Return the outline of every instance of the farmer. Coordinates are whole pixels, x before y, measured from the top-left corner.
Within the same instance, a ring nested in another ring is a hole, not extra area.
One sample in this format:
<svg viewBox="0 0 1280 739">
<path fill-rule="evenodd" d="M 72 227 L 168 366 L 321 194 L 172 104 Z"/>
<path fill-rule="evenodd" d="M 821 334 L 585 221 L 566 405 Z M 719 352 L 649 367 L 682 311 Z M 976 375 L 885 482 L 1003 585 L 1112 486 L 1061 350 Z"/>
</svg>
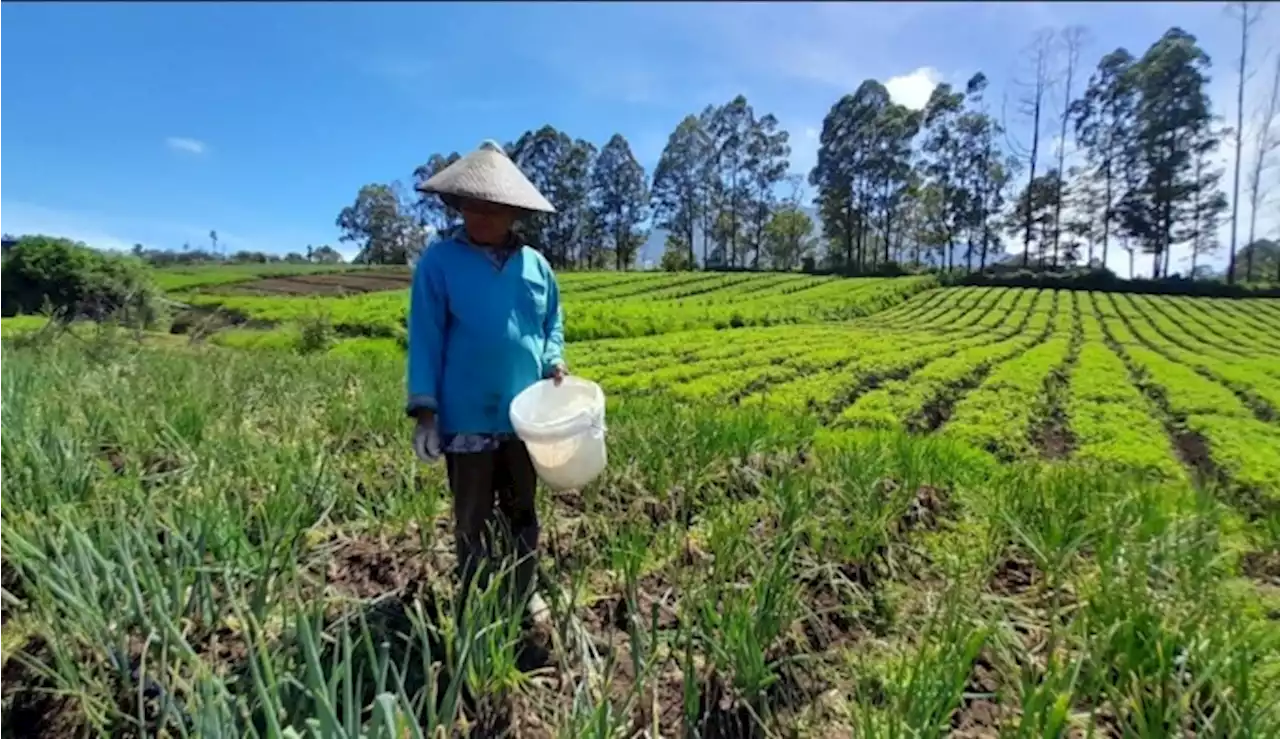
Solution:
<svg viewBox="0 0 1280 739">
<path fill-rule="evenodd" d="M 524 598 L 525 616 L 544 623 L 548 610 L 534 590 L 539 527 L 535 509 L 536 474 L 525 446 L 515 435 L 508 414 L 514 396 L 541 379 L 552 378 L 558 386 L 567 372 L 563 357 L 563 326 L 556 279 L 547 261 L 537 251 L 520 243 L 511 229 L 517 219 L 532 212 L 552 213 L 556 211 L 493 140 L 489 141 L 418 186 L 419 191 L 438 194 L 446 205 L 461 213 L 463 224 L 425 249 L 414 270 L 408 319 L 407 413 L 417 421 L 412 444 L 419 459 L 433 463 L 443 454 L 453 501 L 459 582 L 463 600 L 472 581 L 494 553 L 494 531 L 504 532 L 517 560 L 513 581 L 517 598 Z"/>
</svg>

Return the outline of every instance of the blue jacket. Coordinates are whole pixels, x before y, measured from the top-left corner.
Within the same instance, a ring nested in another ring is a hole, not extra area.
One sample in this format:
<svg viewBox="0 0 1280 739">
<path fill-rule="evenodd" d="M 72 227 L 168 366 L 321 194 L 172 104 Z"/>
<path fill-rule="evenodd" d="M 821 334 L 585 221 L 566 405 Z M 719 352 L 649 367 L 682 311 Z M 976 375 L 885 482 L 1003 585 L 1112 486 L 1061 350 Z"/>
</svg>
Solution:
<svg viewBox="0 0 1280 739">
<path fill-rule="evenodd" d="M 508 407 L 515 396 L 563 363 L 563 322 L 557 283 L 549 263 L 536 250 L 522 245 L 500 268 L 482 249 L 467 242 L 460 230 L 425 249 L 415 268 L 408 315 L 407 410 L 411 413 L 420 408 L 436 409 L 441 434 L 491 434 L 512 433 Z"/>
</svg>

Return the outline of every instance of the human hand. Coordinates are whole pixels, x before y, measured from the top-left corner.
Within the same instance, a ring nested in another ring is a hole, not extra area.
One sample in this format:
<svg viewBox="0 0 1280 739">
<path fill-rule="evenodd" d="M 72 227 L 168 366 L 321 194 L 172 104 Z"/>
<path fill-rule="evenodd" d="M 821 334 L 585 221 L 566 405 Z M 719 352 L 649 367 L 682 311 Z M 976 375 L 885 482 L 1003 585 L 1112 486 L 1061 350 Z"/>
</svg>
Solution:
<svg viewBox="0 0 1280 739">
<path fill-rule="evenodd" d="M 563 364 L 556 364 L 551 370 L 548 375 L 548 379 L 552 379 L 556 387 L 561 385 L 565 376 L 567 376 L 567 370 Z"/>
<path fill-rule="evenodd" d="M 439 433 L 435 414 L 431 413 L 421 413 L 418 417 L 413 439 L 413 448 L 416 455 L 422 462 L 430 464 L 436 462 L 441 456 Z"/>
</svg>

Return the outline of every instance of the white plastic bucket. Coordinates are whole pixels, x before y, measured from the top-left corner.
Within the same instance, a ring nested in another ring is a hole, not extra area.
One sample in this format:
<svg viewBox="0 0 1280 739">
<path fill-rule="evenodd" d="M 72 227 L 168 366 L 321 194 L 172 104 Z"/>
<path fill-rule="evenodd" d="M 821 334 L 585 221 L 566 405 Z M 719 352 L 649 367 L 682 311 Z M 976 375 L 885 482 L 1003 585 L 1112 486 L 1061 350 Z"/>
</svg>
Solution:
<svg viewBox="0 0 1280 739">
<path fill-rule="evenodd" d="M 605 468 L 607 461 L 605 438 L 605 399 L 602 389 L 595 382 L 567 375 L 558 388 L 551 379 L 537 382 L 519 394 L 510 405 L 510 418 L 516 434 L 526 445 L 538 476 L 548 487 L 558 491 L 581 488 L 596 478 Z"/>
</svg>

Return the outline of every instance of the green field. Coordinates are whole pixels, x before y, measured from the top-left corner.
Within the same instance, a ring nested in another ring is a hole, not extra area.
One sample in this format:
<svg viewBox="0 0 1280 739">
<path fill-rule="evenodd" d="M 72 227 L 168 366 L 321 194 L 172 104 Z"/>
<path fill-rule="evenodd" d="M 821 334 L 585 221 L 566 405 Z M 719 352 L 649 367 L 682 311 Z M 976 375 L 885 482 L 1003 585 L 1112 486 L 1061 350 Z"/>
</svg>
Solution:
<svg viewBox="0 0 1280 739">
<path fill-rule="evenodd" d="M 255 281 L 263 278 L 334 273 L 347 273 L 357 269 L 346 265 L 287 264 L 229 264 L 214 266 L 171 267 L 156 270 L 157 283 L 162 289 L 170 291 L 200 289 Z"/>
<path fill-rule="evenodd" d="M 940 287 L 934 278 L 850 279 L 774 274 L 563 274 L 570 370 L 599 382 L 609 397 L 609 470 L 584 491 L 541 495 L 544 582 L 555 612 L 551 641 L 534 644 L 508 619 L 454 619 L 451 528 L 442 467 L 416 463 L 402 409 L 404 291 L 337 277 L 353 295 L 330 296 L 334 281 L 282 283 L 251 271 L 166 281 L 177 299 L 253 321 L 200 342 L 81 325 L 71 335 L 34 337 L 39 318 L 3 321 L 4 723 L 40 736 L 415 736 L 509 733 L 520 736 L 1117 736 L 1280 736 L 1280 300 L 1195 298 L 1012 288 Z M 296 320 L 327 314 L 341 337 L 326 353 L 298 355 Z M 492 594 L 468 601 L 478 611 L 502 609 Z"/>
<path fill-rule="evenodd" d="M 933 277 L 843 279 L 782 274 L 644 273 L 635 275 L 578 273 L 561 276 L 567 341 L 655 335 L 706 328 L 722 329 L 847 319 L 867 315 L 900 302 L 904 298 L 937 284 Z M 176 298 L 186 303 L 207 308 L 219 307 L 237 316 L 259 323 L 285 323 L 319 315 L 327 316 L 341 333 L 352 336 L 393 338 L 403 336 L 408 302 L 406 290 L 382 290 L 344 297 L 242 295 L 254 283 L 242 283 L 233 288 L 195 293 L 179 293 Z"/>
</svg>

